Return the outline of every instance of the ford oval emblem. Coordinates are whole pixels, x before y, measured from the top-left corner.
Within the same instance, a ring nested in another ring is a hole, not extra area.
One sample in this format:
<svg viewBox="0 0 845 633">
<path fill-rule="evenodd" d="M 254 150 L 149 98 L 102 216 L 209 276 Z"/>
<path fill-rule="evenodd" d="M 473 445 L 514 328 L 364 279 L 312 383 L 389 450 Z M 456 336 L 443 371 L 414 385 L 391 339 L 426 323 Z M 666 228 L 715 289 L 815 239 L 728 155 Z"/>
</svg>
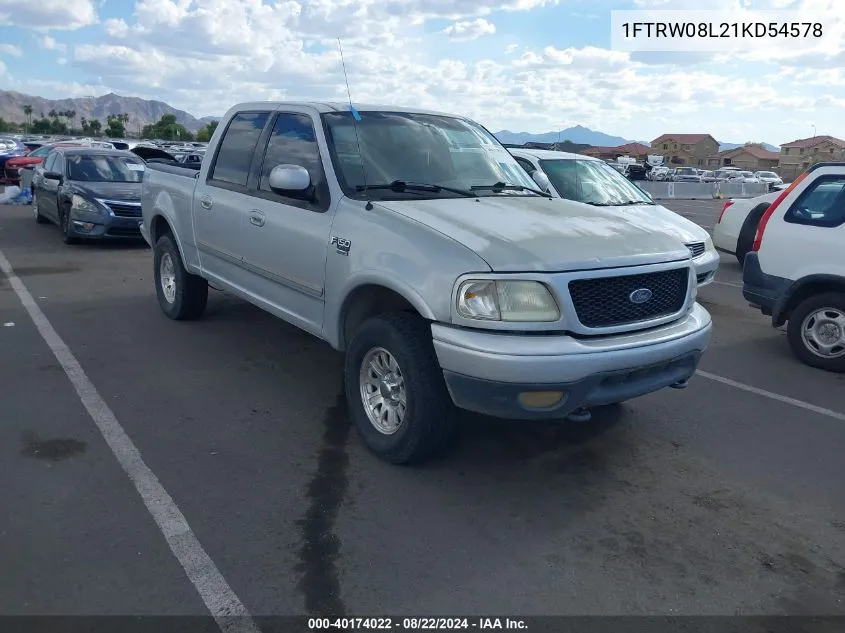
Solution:
<svg viewBox="0 0 845 633">
<path fill-rule="evenodd" d="M 635 290 L 629 295 L 629 299 L 632 303 L 637 304 L 642 304 L 647 302 L 653 297 L 653 293 L 650 289 L 646 288 L 642 288 Z"/>
</svg>

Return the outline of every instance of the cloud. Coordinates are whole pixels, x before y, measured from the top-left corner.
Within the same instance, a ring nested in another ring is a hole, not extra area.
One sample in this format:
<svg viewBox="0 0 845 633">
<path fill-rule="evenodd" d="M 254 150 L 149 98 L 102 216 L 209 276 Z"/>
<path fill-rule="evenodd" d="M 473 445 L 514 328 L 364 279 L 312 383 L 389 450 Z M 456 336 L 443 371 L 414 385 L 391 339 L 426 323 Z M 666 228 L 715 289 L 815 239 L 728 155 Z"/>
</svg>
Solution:
<svg viewBox="0 0 845 633">
<path fill-rule="evenodd" d="M 46 34 L 36 38 L 40 47 L 47 50 L 55 50 L 61 52 L 65 52 L 67 48 L 65 44 L 56 41 L 52 36 Z"/>
<path fill-rule="evenodd" d="M 23 53 L 21 48 L 15 45 L 2 43 L 4 44 L 0 44 L 0 55 L 6 55 L 16 57 L 22 57 Z"/>
<path fill-rule="evenodd" d="M 67 60 L 65 69 L 54 64 L 29 70 L 26 78 L 3 77 L 3 87 L 57 97 L 114 93 L 162 100 L 197 115 L 221 114 L 236 102 L 269 99 L 346 100 L 346 89 L 335 38 L 342 38 L 352 96 L 355 101 L 415 106 L 470 115 L 489 127 L 546 131 L 568 121 L 633 138 L 652 138 L 667 130 L 704 129 L 723 139 L 761 137 L 771 142 L 783 140 L 759 131 L 761 124 L 781 134 L 782 121 L 816 107 L 820 132 L 824 117 L 837 121 L 836 105 L 845 95 L 845 57 L 838 47 L 805 57 L 781 46 L 758 59 L 737 55 L 627 53 L 594 46 L 552 47 L 556 40 L 539 33 L 513 33 L 508 13 L 546 9 L 546 16 L 570 17 L 571 5 L 553 9 L 554 0 L 137 0 L 132 9 L 85 31 L 84 43 L 66 46 L 42 31 L 36 34 L 38 45 Z M 701 1 L 670 0 L 662 8 L 699 5 Z M 714 0 L 714 7 L 736 6 L 735 0 Z M 78 83 L 55 81 L 62 75 L 81 78 Z M 464 42 L 461 46 L 444 46 L 445 37 Z M 0 14 L 12 13 L 5 8 L 12 0 L 0 0 Z M 126 6 L 130 0 L 114 0 L 110 7 Z M 85 6 L 77 0 L 62 0 L 63 5 Z M 654 7 L 655 0 L 641 0 L 642 6 Z M 42 26 L 36 20 L 23 27 Z"/>
<path fill-rule="evenodd" d="M 457 41 L 469 41 L 474 40 L 485 35 L 490 35 L 495 33 L 496 29 L 495 25 L 482 18 L 479 18 L 473 21 L 456 21 L 441 31 L 451 39 Z"/>
<path fill-rule="evenodd" d="M 58 30 L 74 30 L 98 22 L 97 12 L 92 0 L 40 0 L 32 1 L 0 0 L 0 26 L 7 25 L 17 26 L 41 31 Z"/>
</svg>

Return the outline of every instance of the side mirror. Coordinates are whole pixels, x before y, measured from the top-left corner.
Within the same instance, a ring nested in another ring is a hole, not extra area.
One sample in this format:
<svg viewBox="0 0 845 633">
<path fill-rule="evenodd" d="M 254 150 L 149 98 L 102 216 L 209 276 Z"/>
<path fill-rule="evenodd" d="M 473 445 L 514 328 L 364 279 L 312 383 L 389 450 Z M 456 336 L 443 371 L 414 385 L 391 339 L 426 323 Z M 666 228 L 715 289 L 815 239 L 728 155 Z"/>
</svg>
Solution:
<svg viewBox="0 0 845 633">
<path fill-rule="evenodd" d="M 538 169 L 532 172 L 531 176 L 534 181 L 542 191 L 546 192 L 550 190 L 551 186 L 550 180 L 547 175 Z"/>
<path fill-rule="evenodd" d="M 306 169 L 298 165 L 287 164 L 277 165 L 272 169 L 269 175 L 269 185 L 272 190 L 282 194 L 305 194 L 312 185 L 310 175 Z"/>
<path fill-rule="evenodd" d="M 55 172 L 44 172 L 44 178 L 48 180 L 58 181 L 60 182 L 64 179 L 61 173 Z"/>
</svg>

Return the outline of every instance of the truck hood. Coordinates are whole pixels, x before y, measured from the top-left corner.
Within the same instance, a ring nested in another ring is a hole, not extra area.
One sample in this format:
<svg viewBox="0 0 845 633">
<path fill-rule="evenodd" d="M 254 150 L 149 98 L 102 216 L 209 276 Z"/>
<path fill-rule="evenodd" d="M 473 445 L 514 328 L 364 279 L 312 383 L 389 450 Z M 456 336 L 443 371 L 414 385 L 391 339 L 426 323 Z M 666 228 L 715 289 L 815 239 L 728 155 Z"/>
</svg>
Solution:
<svg viewBox="0 0 845 633">
<path fill-rule="evenodd" d="M 689 259 L 690 255 L 674 221 L 640 213 L 621 213 L 615 207 L 596 207 L 568 200 L 521 196 L 491 196 L 478 198 L 464 198 L 411 201 L 384 201 L 377 204 L 431 228 L 463 244 L 474 251 L 488 263 L 494 271 L 507 272 L 578 270 L 657 263 Z"/>
</svg>

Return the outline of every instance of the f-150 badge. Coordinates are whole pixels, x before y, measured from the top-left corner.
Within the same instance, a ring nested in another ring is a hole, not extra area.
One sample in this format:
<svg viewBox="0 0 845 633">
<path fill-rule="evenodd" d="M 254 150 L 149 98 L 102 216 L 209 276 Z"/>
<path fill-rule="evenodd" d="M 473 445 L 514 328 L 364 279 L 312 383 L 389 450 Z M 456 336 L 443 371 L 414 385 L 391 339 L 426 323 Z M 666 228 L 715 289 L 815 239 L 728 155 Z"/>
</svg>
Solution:
<svg viewBox="0 0 845 633">
<path fill-rule="evenodd" d="M 351 246 L 351 241 L 347 239 L 341 237 L 333 236 L 330 243 L 336 247 L 336 252 L 343 255 L 348 256 Z"/>
</svg>

